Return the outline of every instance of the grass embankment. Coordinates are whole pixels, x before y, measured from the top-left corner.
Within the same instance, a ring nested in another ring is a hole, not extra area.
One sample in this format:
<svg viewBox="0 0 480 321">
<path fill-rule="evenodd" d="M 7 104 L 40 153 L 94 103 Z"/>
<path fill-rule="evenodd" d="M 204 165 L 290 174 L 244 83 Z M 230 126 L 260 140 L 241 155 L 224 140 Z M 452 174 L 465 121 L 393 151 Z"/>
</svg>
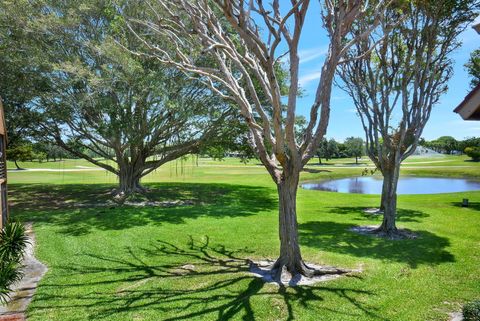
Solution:
<svg viewBox="0 0 480 321">
<path fill-rule="evenodd" d="M 306 261 L 351 268 L 362 267 L 363 273 L 353 277 L 346 277 L 309 287 L 283 288 L 264 284 L 246 274 L 245 259 L 275 258 L 278 252 L 277 211 L 276 190 L 262 167 L 229 159 L 223 162 L 200 159 L 198 168 L 193 161 L 167 165 L 145 178 L 145 184 L 152 189 L 148 197 L 155 201 L 191 200 L 195 205 L 168 207 L 137 207 L 95 206 L 105 204 L 116 179 L 112 174 L 99 171 L 65 172 L 14 172 L 9 175 L 12 217 L 25 221 L 33 221 L 38 243 L 37 256 L 50 267 L 28 311 L 29 320 L 209 320 L 224 319 L 265 320 L 446 320 L 448 312 L 459 310 L 463 302 L 480 296 L 480 192 L 399 196 L 399 226 L 409 228 L 421 236 L 415 240 L 390 241 L 358 235 L 348 231 L 351 226 L 378 224 L 379 218 L 363 214 L 361 209 L 378 205 L 379 196 L 298 190 L 298 207 L 300 240 Z M 447 157 L 421 160 L 401 173 L 410 175 L 471 176 L 479 177 L 479 165 L 458 157 Z M 353 160 L 342 160 L 330 166 L 310 166 L 301 179 L 322 179 L 361 174 L 364 166 L 350 166 Z M 466 196 L 473 202 L 471 208 L 461 208 L 459 203 Z M 442 164 L 428 161 L 448 160 Z"/>
</svg>

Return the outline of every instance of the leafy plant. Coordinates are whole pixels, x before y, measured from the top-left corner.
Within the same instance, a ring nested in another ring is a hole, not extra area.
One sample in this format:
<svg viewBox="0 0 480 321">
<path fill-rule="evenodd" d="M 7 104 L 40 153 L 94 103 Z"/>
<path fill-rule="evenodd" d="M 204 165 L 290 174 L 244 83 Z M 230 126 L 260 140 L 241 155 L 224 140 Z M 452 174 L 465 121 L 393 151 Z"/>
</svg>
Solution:
<svg viewBox="0 0 480 321">
<path fill-rule="evenodd" d="M 468 303 L 464 305 L 462 313 L 465 321 L 480 321 L 480 299 L 479 299 Z"/>
<path fill-rule="evenodd" d="M 21 261 L 23 257 L 26 246 L 29 243 L 28 238 L 25 233 L 25 229 L 23 225 L 19 223 L 8 223 L 0 233 L 0 302 L 7 302 L 8 294 L 11 290 L 11 286 L 16 282 L 20 280 L 23 275 L 21 269 Z"/>
<path fill-rule="evenodd" d="M 473 161 L 480 161 L 480 147 L 466 147 L 464 151 L 467 156 L 471 157 Z"/>
</svg>

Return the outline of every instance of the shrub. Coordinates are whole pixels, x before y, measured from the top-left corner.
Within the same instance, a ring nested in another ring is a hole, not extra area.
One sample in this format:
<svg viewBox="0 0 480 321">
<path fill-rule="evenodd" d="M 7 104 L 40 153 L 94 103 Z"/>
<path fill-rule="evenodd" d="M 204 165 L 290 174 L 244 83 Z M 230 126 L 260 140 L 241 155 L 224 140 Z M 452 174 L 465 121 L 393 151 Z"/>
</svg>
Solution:
<svg viewBox="0 0 480 321">
<path fill-rule="evenodd" d="M 480 161 L 480 147 L 466 147 L 464 151 L 467 156 L 471 157 L 473 161 Z"/>
<path fill-rule="evenodd" d="M 21 268 L 21 263 L 28 240 L 26 235 L 24 226 L 19 223 L 8 223 L 0 233 L 0 303 L 6 302 L 9 293 L 13 284 L 21 279 L 22 275 Z"/>
<path fill-rule="evenodd" d="M 463 310 L 463 316 L 465 321 L 480 321 L 480 298 L 479 300 L 475 300 L 464 305 Z"/>
</svg>

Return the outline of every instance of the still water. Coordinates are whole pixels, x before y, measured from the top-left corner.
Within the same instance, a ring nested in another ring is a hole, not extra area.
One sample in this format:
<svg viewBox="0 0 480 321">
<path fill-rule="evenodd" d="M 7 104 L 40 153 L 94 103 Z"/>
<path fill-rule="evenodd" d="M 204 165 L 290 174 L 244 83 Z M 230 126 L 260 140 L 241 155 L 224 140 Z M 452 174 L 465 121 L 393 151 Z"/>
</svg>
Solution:
<svg viewBox="0 0 480 321">
<path fill-rule="evenodd" d="M 460 192 L 480 190 L 480 181 L 466 179 L 448 178 L 411 177 L 410 177 L 400 177 L 397 190 L 397 194 L 428 194 L 443 193 Z M 375 194 L 381 194 L 383 180 L 381 176 L 367 176 L 363 177 L 356 177 L 333 180 L 305 183 L 300 186 L 306 189 L 328 191 L 346 193 Z"/>
</svg>

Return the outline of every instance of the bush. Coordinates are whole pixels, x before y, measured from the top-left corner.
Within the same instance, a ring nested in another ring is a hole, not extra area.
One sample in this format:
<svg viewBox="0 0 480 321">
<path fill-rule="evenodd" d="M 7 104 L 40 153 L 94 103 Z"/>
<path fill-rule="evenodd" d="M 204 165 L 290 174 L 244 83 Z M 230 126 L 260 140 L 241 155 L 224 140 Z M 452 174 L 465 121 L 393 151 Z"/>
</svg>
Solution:
<svg viewBox="0 0 480 321">
<path fill-rule="evenodd" d="M 466 147 L 464 151 L 467 156 L 471 157 L 473 161 L 479 161 L 480 159 L 480 147 Z"/>
<path fill-rule="evenodd" d="M 0 303 L 6 302 L 9 293 L 13 284 L 21 279 L 22 275 L 21 268 L 21 263 L 28 240 L 26 235 L 24 226 L 19 223 L 8 223 L 0 233 Z"/>
<path fill-rule="evenodd" d="M 480 321 L 480 299 L 468 303 L 464 305 L 463 310 L 463 316 L 465 321 Z"/>
</svg>

